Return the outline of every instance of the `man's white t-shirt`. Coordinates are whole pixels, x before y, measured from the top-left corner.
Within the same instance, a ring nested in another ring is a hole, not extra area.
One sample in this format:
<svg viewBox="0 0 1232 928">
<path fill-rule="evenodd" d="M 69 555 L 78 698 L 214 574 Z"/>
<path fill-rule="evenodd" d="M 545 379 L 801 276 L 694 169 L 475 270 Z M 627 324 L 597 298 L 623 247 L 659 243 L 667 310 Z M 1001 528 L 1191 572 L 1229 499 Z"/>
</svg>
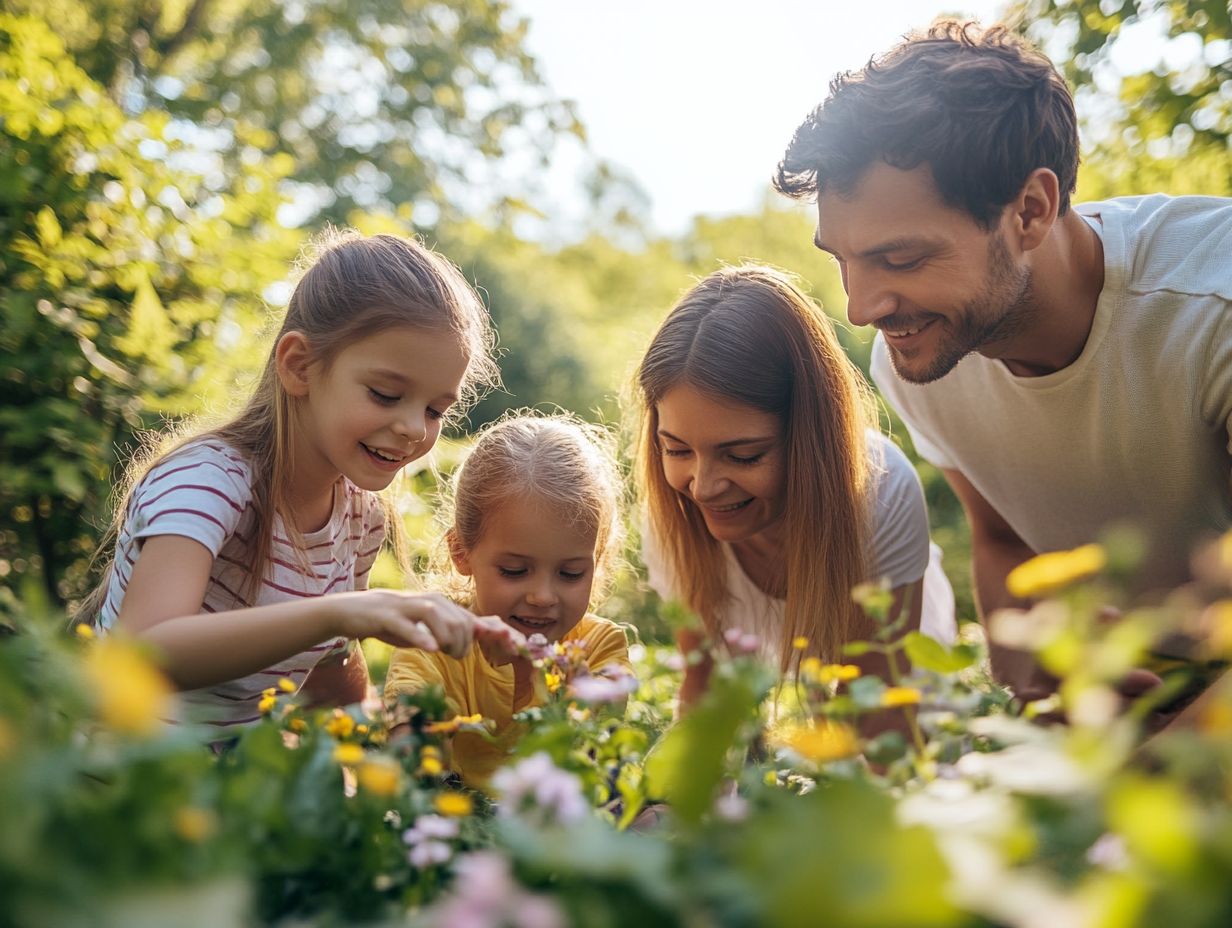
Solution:
<svg viewBox="0 0 1232 928">
<path fill-rule="evenodd" d="M 921 630 L 943 642 L 954 641 L 956 630 L 954 594 L 940 564 L 940 549 L 930 543 L 926 508 L 922 488 L 915 470 L 900 449 L 879 432 L 870 430 L 867 435 L 871 471 L 872 523 L 868 546 L 869 580 L 886 579 L 893 589 L 924 579 Z M 728 598 L 718 621 L 722 630 L 737 629 L 755 634 L 760 641 L 762 658 L 772 664 L 778 664 L 785 619 L 786 601 L 763 592 L 745 573 L 729 544 L 722 544 L 728 567 Z M 679 598 L 677 579 L 665 559 L 650 528 L 643 532 L 643 556 L 651 587 L 664 599 Z"/>
<path fill-rule="evenodd" d="M 1065 549 L 1098 539 L 1102 530 L 1121 522 L 1142 529 L 1150 547 L 1142 575 L 1143 586 L 1172 585 L 1185 579 L 1194 542 L 1232 527 L 1232 442 L 1232 199 L 1154 195 L 1083 204 L 1075 209 L 1101 234 L 1106 277 L 1088 339 L 1078 359 L 1064 369 L 1039 377 L 1015 377 L 1002 362 L 968 354 L 946 377 L 922 386 L 898 378 L 880 334 L 873 348 L 872 375 L 882 393 L 903 418 L 922 457 L 939 467 L 959 471 L 1035 552 Z"/>
</svg>

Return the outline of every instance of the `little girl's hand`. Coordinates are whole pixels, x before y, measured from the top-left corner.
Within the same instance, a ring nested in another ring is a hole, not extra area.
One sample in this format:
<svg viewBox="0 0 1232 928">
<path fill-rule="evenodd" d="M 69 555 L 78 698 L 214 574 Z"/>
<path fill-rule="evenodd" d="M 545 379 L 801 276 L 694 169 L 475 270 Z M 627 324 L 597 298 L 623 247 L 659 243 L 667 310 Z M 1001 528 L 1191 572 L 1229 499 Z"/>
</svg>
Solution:
<svg viewBox="0 0 1232 928">
<path fill-rule="evenodd" d="M 491 665 L 497 667 L 510 663 L 520 655 L 527 645 L 523 635 L 496 616 L 475 617 L 474 624 L 474 635 L 475 641 Z"/>
<path fill-rule="evenodd" d="M 460 659 L 471 647 L 475 618 L 473 614 L 440 594 L 417 594 L 394 590 L 370 590 L 358 592 L 337 594 L 330 597 L 340 609 L 339 632 L 350 638 L 374 637 L 399 647 L 409 647 L 441 652 Z"/>
</svg>

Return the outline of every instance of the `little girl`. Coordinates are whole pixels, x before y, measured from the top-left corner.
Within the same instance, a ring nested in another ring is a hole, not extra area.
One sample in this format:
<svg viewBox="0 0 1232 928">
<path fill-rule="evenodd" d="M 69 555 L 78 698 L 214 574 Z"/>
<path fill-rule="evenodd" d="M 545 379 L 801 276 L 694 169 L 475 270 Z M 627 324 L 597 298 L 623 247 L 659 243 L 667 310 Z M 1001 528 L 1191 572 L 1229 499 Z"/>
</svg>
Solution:
<svg viewBox="0 0 1232 928">
<path fill-rule="evenodd" d="M 446 546 L 455 572 L 468 580 L 458 597 L 480 614 L 494 614 L 523 635 L 542 634 L 551 642 L 580 642 L 590 671 L 619 669 L 631 675 L 626 638 L 621 626 L 587 612 L 593 595 L 606 579 L 622 542 L 621 481 L 608 434 L 569 415 L 519 415 L 500 421 L 482 433 L 452 482 L 452 508 L 447 513 Z M 534 704 L 531 661 L 523 656 L 496 667 L 480 648 L 459 659 L 421 650 L 395 651 L 384 690 L 387 702 L 434 684 L 442 685 L 451 710 L 461 716 L 479 715 L 494 722 L 494 742 L 474 732 L 460 732 L 453 738 L 451 767 L 471 786 L 483 786 L 503 760 L 518 734 L 513 714 Z"/>
<path fill-rule="evenodd" d="M 299 281 L 255 392 L 234 420 L 149 453 L 136 463 L 113 522 L 114 556 L 85 613 L 103 630 L 121 630 L 150 642 L 182 695 L 180 715 L 220 733 L 258 720 L 261 692 L 286 677 L 298 686 L 311 676 L 308 695 L 318 702 L 348 702 L 362 697 L 368 683 L 361 656 L 344 671 L 349 640 L 365 637 L 463 656 L 477 631 L 508 638 L 504 626 L 492 619 L 483 622 L 442 596 L 366 590 L 368 574 L 388 531 L 397 536 L 378 495 L 401 469 L 433 448 L 445 414 L 474 395 L 478 385 L 496 380 L 490 321 L 477 295 L 448 260 L 405 238 L 332 232 L 322 241 L 315 261 Z"/>
</svg>

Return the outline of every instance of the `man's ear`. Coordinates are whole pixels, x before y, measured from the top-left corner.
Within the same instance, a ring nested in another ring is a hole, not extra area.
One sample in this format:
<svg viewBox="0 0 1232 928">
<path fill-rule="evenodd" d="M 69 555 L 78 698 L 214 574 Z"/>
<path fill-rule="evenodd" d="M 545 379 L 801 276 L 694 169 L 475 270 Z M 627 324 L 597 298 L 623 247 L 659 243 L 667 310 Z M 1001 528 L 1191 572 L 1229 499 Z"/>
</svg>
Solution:
<svg viewBox="0 0 1232 928">
<path fill-rule="evenodd" d="M 312 358 L 311 348 L 305 335 L 297 330 L 291 330 L 282 335 L 275 346 L 274 355 L 276 373 L 286 393 L 293 397 L 303 397 L 309 393 Z"/>
<path fill-rule="evenodd" d="M 446 534 L 446 541 L 453 564 L 460 575 L 469 577 L 473 575 L 473 569 L 470 563 L 469 553 L 463 545 L 454 529 L 449 529 Z"/>
<path fill-rule="evenodd" d="M 1037 168 L 1028 177 L 1015 201 L 1011 204 L 1013 229 L 1023 251 L 1032 251 L 1044 242 L 1058 218 L 1061 198 L 1058 178 L 1052 170 L 1047 168 Z"/>
</svg>

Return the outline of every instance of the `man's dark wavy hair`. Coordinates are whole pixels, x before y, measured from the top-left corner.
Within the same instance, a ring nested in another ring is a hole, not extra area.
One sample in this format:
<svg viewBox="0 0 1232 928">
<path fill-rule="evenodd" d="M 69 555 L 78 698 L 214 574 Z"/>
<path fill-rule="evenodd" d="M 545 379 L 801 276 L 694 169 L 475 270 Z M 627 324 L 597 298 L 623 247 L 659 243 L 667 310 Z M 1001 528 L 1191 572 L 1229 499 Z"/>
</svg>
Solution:
<svg viewBox="0 0 1232 928">
<path fill-rule="evenodd" d="M 946 20 L 934 23 L 924 34 L 912 35 L 859 71 L 840 73 L 831 82 L 828 96 L 798 128 L 776 172 L 774 187 L 794 199 L 811 199 L 830 189 L 847 196 L 870 166 L 880 161 L 907 171 L 927 163 L 945 203 L 968 212 L 985 230 L 993 227 L 1003 208 L 1018 195 L 1031 172 L 1043 166 L 1052 170 L 1060 182 L 1062 216 L 1068 209 L 1079 160 L 1076 116 L 1072 96 L 1064 80 L 1045 56 L 1004 26 L 981 28 L 977 23 Z"/>
</svg>

